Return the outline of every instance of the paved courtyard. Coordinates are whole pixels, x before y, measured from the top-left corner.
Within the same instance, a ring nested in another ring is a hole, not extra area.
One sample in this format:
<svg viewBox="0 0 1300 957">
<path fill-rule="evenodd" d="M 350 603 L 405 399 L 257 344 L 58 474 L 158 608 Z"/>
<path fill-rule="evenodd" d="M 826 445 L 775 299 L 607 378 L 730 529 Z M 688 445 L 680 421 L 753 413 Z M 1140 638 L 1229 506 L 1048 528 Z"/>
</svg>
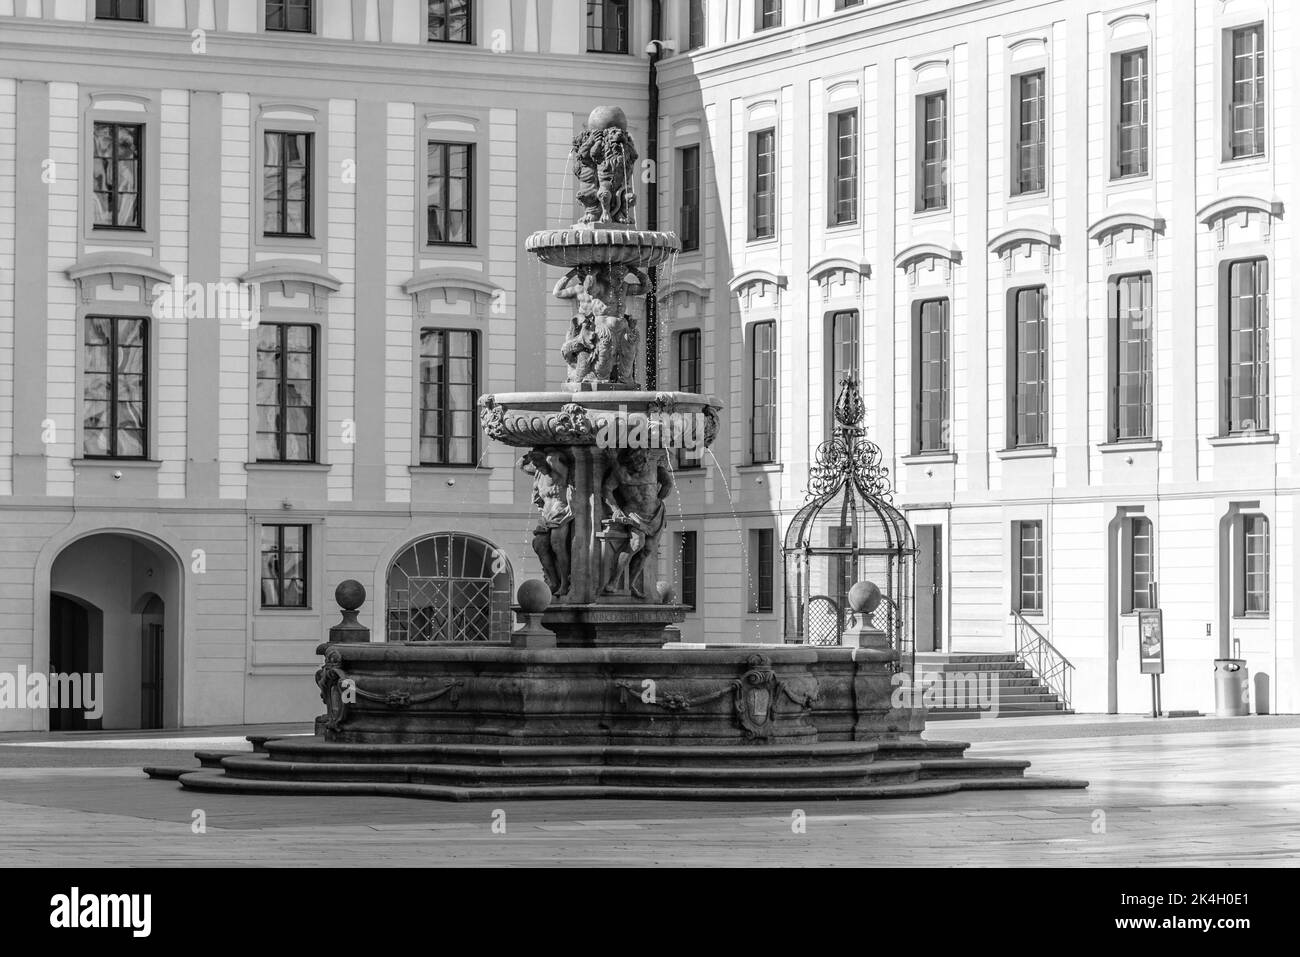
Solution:
<svg viewBox="0 0 1300 957">
<path fill-rule="evenodd" d="M 649 801 L 449 804 L 396 798 L 298 798 L 201 794 L 142 776 L 145 764 L 193 764 L 193 748 L 236 748 L 246 733 L 301 732 L 303 727 L 215 729 L 190 733 L 126 733 L 104 736 L 0 735 L 0 860 L 9 865 L 439 865 L 869 865 L 1049 865 L 1296 865 L 1300 857 L 1300 717 L 1205 719 L 1077 716 L 1072 718 L 958 722 L 931 725 L 928 738 L 972 740 L 971 755 L 1023 757 L 1034 762 L 1030 772 L 1090 779 L 1087 791 L 969 792 L 923 799 L 813 803 L 802 806 Z M 206 831 L 195 834 L 192 823 L 201 809 Z"/>
</svg>

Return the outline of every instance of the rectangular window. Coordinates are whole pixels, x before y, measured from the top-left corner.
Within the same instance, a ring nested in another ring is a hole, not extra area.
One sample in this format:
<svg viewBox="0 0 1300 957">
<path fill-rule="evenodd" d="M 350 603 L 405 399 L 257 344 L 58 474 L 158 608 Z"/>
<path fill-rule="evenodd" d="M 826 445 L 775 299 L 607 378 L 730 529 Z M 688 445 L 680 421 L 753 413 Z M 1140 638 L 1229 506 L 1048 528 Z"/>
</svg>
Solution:
<svg viewBox="0 0 1300 957">
<path fill-rule="evenodd" d="M 774 534 L 772 529 L 755 529 L 751 535 L 751 601 L 750 612 L 755 613 L 769 613 L 773 611 L 774 573 Z"/>
<path fill-rule="evenodd" d="M 145 18 L 144 0 L 96 0 L 96 20 L 119 20 L 143 22 Z"/>
<path fill-rule="evenodd" d="M 682 251 L 694 251 L 699 249 L 700 233 L 700 146 L 690 146 L 678 150 L 680 177 L 679 235 Z"/>
<path fill-rule="evenodd" d="M 1114 340 L 1112 359 L 1112 440 L 1150 439 L 1153 433 L 1152 279 L 1149 273 L 1118 277 L 1112 284 L 1110 298 Z"/>
<path fill-rule="evenodd" d="M 751 203 L 749 236 L 751 240 L 769 239 L 775 237 L 776 215 L 776 175 L 775 130 L 768 129 L 752 133 L 750 139 L 750 187 Z"/>
<path fill-rule="evenodd" d="M 1243 560 L 1241 570 L 1241 580 L 1242 608 L 1245 615 L 1268 615 L 1270 599 L 1269 523 L 1265 515 L 1249 514 L 1242 517 Z"/>
<path fill-rule="evenodd" d="M 95 122 L 94 127 L 94 165 L 93 169 L 94 229 L 143 229 L 141 204 L 143 197 L 142 163 L 144 126 L 137 124 Z"/>
<path fill-rule="evenodd" d="M 1016 290 L 1014 294 L 1014 316 L 1012 354 L 1014 358 L 1011 426 L 1011 447 L 1039 446 L 1048 444 L 1048 329 L 1045 311 L 1045 287 Z"/>
<path fill-rule="evenodd" d="M 914 405 L 916 416 L 915 451 L 919 453 L 948 451 L 949 365 L 948 360 L 949 338 L 949 299 L 925 300 L 917 305 L 917 316 L 914 377 Z"/>
<path fill-rule="evenodd" d="M 629 53 L 629 11 L 628 0 L 587 0 L 587 52 L 617 53 L 624 54 Z"/>
<path fill-rule="evenodd" d="M 920 97 L 921 133 L 921 147 L 920 192 L 918 207 L 921 211 L 945 208 L 948 202 L 947 183 L 948 134 L 947 127 L 947 92 L 939 92 Z"/>
<path fill-rule="evenodd" d="M 265 236 L 288 236 L 307 237 L 311 235 L 311 155 L 313 134 L 296 132 L 268 131 L 264 134 L 263 189 L 263 227 Z"/>
<path fill-rule="evenodd" d="M 751 462 L 755 465 L 776 462 L 775 435 L 776 407 L 776 330 L 774 321 L 768 320 L 753 324 L 751 348 Z"/>
<path fill-rule="evenodd" d="M 832 143 L 831 166 L 830 225 L 854 224 L 858 218 L 858 113 L 855 109 L 833 114 L 831 121 Z"/>
<path fill-rule="evenodd" d="M 704 46 L 706 42 L 705 0 L 689 0 L 688 21 L 688 40 L 687 51 L 698 49 Z"/>
<path fill-rule="evenodd" d="M 836 0 L 835 7 L 837 11 L 861 5 L 864 0 Z"/>
<path fill-rule="evenodd" d="M 1042 614 L 1044 605 L 1043 596 L 1043 530 L 1041 521 L 1020 521 L 1013 523 L 1013 534 L 1015 578 L 1013 585 L 1013 596 L 1015 603 L 1015 610 L 1023 614 Z"/>
<path fill-rule="evenodd" d="M 755 27 L 756 31 L 760 31 L 781 26 L 783 18 L 783 5 L 782 0 L 757 0 L 755 8 L 757 21 Z"/>
<path fill-rule="evenodd" d="M 846 378 L 851 377 L 856 381 L 859 373 L 860 329 L 859 313 L 855 310 L 845 310 L 832 313 L 828 322 L 829 346 L 829 366 L 827 370 L 827 403 L 825 413 L 826 431 L 829 436 L 834 428 L 833 405 Z"/>
<path fill-rule="evenodd" d="M 698 329 L 682 331 L 677 337 L 677 386 L 679 391 L 697 394 L 702 393 L 702 364 L 701 333 Z M 702 448 L 687 449 L 682 447 L 676 454 L 676 468 L 695 468 L 703 466 Z"/>
<path fill-rule="evenodd" d="M 261 581 L 261 608 L 308 608 L 308 571 L 310 528 L 305 525 L 262 525 L 260 531 Z"/>
<path fill-rule="evenodd" d="M 1114 176 L 1121 177 L 1144 175 L 1148 172 L 1149 133 L 1149 75 L 1148 52 L 1145 48 L 1118 55 L 1117 95 L 1118 111 L 1116 119 L 1115 167 Z"/>
<path fill-rule="evenodd" d="M 1226 373 L 1227 399 L 1227 434 L 1266 432 L 1269 428 L 1269 321 L 1268 298 L 1269 283 L 1268 262 L 1265 258 L 1231 263 L 1228 268 Z"/>
<path fill-rule="evenodd" d="M 477 419 L 476 415 L 478 354 L 476 332 L 471 330 L 422 329 L 420 343 L 420 460 L 422 465 L 474 465 L 477 460 Z"/>
<path fill-rule="evenodd" d="M 693 531 L 685 531 L 680 534 L 680 602 L 689 609 L 694 610 L 697 602 L 697 533 Z"/>
<path fill-rule="evenodd" d="M 316 328 L 310 325 L 272 324 L 263 323 L 258 326 L 256 395 L 257 405 L 257 461 L 314 462 L 316 458 Z"/>
<path fill-rule="evenodd" d="M 1231 31 L 1230 51 L 1231 57 L 1231 68 L 1227 123 L 1229 144 L 1229 157 L 1235 159 L 1262 155 L 1265 151 L 1265 93 L 1263 24 L 1255 25 Z"/>
<path fill-rule="evenodd" d="M 1150 586 L 1154 580 L 1153 567 L 1153 541 L 1152 524 L 1149 518 L 1139 516 L 1130 519 L 1129 540 L 1129 569 L 1128 582 L 1129 586 L 1128 607 L 1131 611 L 1145 610 L 1152 608 Z"/>
<path fill-rule="evenodd" d="M 471 245 L 473 241 L 472 226 L 474 145 L 461 143 L 428 142 L 427 198 L 428 245 Z"/>
<path fill-rule="evenodd" d="M 428 0 L 428 41 L 433 42 L 460 43 L 464 44 L 473 43 L 472 22 L 472 0 Z"/>
<path fill-rule="evenodd" d="M 265 30 L 270 31 L 313 33 L 313 0 L 266 0 L 265 11 L 266 11 Z"/>
<path fill-rule="evenodd" d="M 84 349 L 83 455 L 88 458 L 114 458 L 145 459 L 148 454 L 147 412 L 149 363 L 146 320 L 138 318 L 91 317 L 86 318 Z"/>
<path fill-rule="evenodd" d="M 1018 112 L 1016 127 L 1015 157 L 1015 194 L 1038 193 L 1046 188 L 1045 169 L 1046 124 L 1045 93 L 1045 75 L 1043 70 L 1020 75 L 1016 80 Z"/>
</svg>

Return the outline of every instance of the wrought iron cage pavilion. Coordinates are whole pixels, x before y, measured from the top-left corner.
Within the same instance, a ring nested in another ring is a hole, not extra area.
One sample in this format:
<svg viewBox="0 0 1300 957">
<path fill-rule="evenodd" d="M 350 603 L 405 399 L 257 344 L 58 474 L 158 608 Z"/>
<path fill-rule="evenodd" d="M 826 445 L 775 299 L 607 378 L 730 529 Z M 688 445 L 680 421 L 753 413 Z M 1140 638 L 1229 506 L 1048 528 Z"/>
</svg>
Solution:
<svg viewBox="0 0 1300 957">
<path fill-rule="evenodd" d="M 845 377 L 835 403 L 833 437 L 819 445 L 809 479 L 808 500 L 793 517 L 784 541 L 783 554 L 786 593 L 785 642 L 819 645 L 839 645 L 845 628 L 856 625 L 848 600 L 848 591 L 856 581 L 875 582 L 882 596 L 870 623 L 885 633 L 899 653 L 898 669 L 911 673 L 913 657 L 913 592 L 916 549 L 911 528 L 903 514 L 891 504 L 891 483 L 878 446 L 868 440 L 863 423 L 865 408 L 855 378 Z"/>
</svg>

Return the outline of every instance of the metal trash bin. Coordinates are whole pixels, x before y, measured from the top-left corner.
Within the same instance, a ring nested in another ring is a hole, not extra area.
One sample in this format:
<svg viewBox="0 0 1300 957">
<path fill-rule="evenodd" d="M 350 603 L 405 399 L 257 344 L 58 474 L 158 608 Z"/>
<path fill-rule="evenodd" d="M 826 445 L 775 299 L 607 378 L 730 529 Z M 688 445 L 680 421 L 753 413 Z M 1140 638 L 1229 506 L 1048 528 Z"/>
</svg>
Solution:
<svg viewBox="0 0 1300 957">
<path fill-rule="evenodd" d="M 1229 659 L 1216 659 L 1214 665 L 1216 712 L 1217 717 L 1244 716 L 1250 715 L 1250 684 L 1248 670 L 1244 659 L 1233 658 Z"/>
</svg>

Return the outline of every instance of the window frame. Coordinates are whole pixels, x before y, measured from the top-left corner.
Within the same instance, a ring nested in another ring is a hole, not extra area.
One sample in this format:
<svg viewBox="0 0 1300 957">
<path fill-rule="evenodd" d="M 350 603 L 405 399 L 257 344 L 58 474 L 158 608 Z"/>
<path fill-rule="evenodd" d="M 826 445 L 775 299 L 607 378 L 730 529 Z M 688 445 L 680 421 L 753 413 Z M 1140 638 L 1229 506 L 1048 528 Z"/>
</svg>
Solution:
<svg viewBox="0 0 1300 957">
<path fill-rule="evenodd" d="M 95 0 L 95 11 L 93 19 L 97 21 L 128 23 L 148 23 L 148 0 L 140 0 L 140 17 L 124 17 L 119 14 L 100 14 L 100 3 L 107 3 L 115 10 L 120 10 L 120 6 L 126 0 Z"/>
<path fill-rule="evenodd" d="M 1136 181 L 1151 176 L 1153 145 L 1153 97 L 1151 44 L 1144 42 L 1111 52 L 1110 130 L 1111 136 L 1109 164 L 1111 182 Z M 1139 123 L 1130 124 L 1130 129 L 1139 127 L 1143 130 L 1142 168 L 1126 171 L 1123 162 L 1123 113 L 1126 102 L 1124 98 L 1124 66 L 1126 59 L 1139 55 L 1143 58 L 1142 95 L 1140 99 L 1128 102 L 1140 104 L 1141 119 Z"/>
<path fill-rule="evenodd" d="M 1220 100 L 1221 106 L 1221 162 L 1227 164 L 1261 162 L 1267 161 L 1270 134 L 1268 65 L 1270 61 L 1269 37 L 1264 19 L 1224 25 L 1221 29 L 1220 54 L 1222 64 Z M 1251 81 L 1261 89 L 1253 105 L 1258 111 L 1258 134 L 1262 142 L 1258 151 L 1250 153 L 1236 153 L 1234 139 L 1234 111 L 1238 104 L 1235 98 L 1237 84 L 1234 68 L 1236 63 L 1235 42 L 1237 35 L 1249 31 L 1258 31 L 1259 45 L 1256 56 L 1259 68 L 1257 78 Z"/>
<path fill-rule="evenodd" d="M 316 133 L 310 130 L 262 127 L 261 132 L 259 211 L 259 227 L 257 231 L 262 238 L 274 240 L 309 241 L 316 239 L 315 230 L 317 219 L 315 207 L 316 199 L 315 167 L 316 163 Z M 266 194 L 266 171 L 269 167 L 267 161 L 267 138 L 272 136 L 285 137 L 305 136 L 304 215 L 304 229 L 301 233 L 284 231 L 288 224 L 288 169 L 285 146 L 287 139 L 282 140 L 280 148 L 281 163 L 276 168 L 282 178 L 279 204 L 280 231 L 266 231 L 266 213 L 269 200 Z"/>
<path fill-rule="evenodd" d="M 1012 125 L 1014 132 L 1011 145 L 1011 197 L 1039 196 L 1047 193 L 1049 175 L 1048 158 L 1050 142 L 1048 80 L 1047 66 L 1034 66 L 1011 76 L 1013 115 Z M 1025 81 L 1036 76 L 1041 87 L 1037 99 L 1040 103 L 1041 116 L 1034 122 L 1041 131 L 1041 139 L 1035 144 L 1032 140 L 1026 141 L 1024 137 L 1026 125 L 1024 114 L 1026 100 L 1023 89 Z M 1021 157 L 1024 150 L 1036 145 L 1039 150 L 1039 184 L 1031 189 L 1024 185 Z"/>
<path fill-rule="evenodd" d="M 915 101 L 915 212 L 919 214 L 941 213 L 950 209 L 951 199 L 947 174 L 951 153 L 951 118 L 948 87 L 916 93 Z M 930 128 L 929 104 L 934 100 L 942 101 L 942 133 L 938 139 L 929 140 Z M 942 145 L 941 155 L 930 157 L 931 143 Z M 931 192 L 940 193 L 939 199 L 931 203 Z M 932 173 L 935 180 L 931 184 Z"/>
<path fill-rule="evenodd" d="M 750 591 L 748 606 L 748 613 L 752 615 L 770 615 L 775 613 L 775 556 L 776 552 L 775 533 L 772 528 L 751 528 L 750 533 L 750 553 L 749 557 L 751 574 Z M 764 576 L 764 554 L 765 550 L 768 575 Z"/>
<path fill-rule="evenodd" d="M 1234 571 L 1234 618 L 1245 619 L 1268 619 L 1271 615 L 1271 589 L 1273 582 L 1271 555 L 1273 540 L 1270 517 L 1260 511 L 1247 511 L 1238 515 L 1234 531 L 1234 552 L 1237 559 Z M 1262 573 L 1257 569 L 1255 574 L 1262 574 L 1263 581 L 1262 598 L 1263 608 L 1250 608 L 1252 592 L 1250 588 L 1252 526 L 1257 524 L 1260 528 L 1253 534 L 1257 541 L 1262 539 L 1262 548 L 1255 558 L 1262 563 Z"/>
<path fill-rule="evenodd" d="M 698 611 L 698 532 L 694 529 L 685 529 L 679 532 L 679 600 L 689 613 Z"/>
<path fill-rule="evenodd" d="M 418 392 L 416 442 L 417 466 L 425 468 L 476 468 L 482 450 L 477 423 L 477 400 L 480 382 L 480 365 L 482 361 L 481 336 L 479 330 L 458 326 L 422 326 L 417 332 L 417 388 Z M 447 345 L 449 334 L 468 335 L 472 354 L 468 357 L 472 380 L 468 383 L 471 402 L 468 409 L 456 410 L 449 408 L 446 400 L 450 387 L 458 384 L 445 379 L 440 390 L 443 409 L 431 413 L 424 404 L 424 371 L 426 359 L 424 339 L 426 333 L 437 333 L 443 337 L 442 357 L 444 364 L 450 359 L 467 357 L 450 355 Z M 471 422 L 469 433 L 470 445 L 468 458 L 464 461 L 450 461 L 449 450 L 451 439 L 464 436 L 455 436 L 449 430 L 450 416 L 456 412 L 469 415 Z M 428 461 L 424 455 L 424 441 L 428 437 L 424 430 L 425 415 L 436 414 L 442 419 L 439 440 L 440 461 Z"/>
<path fill-rule="evenodd" d="M 476 166 L 477 160 L 477 143 L 459 140 L 441 140 L 425 137 L 424 193 L 424 248 L 444 247 L 474 248 L 477 244 L 475 240 L 475 207 L 477 184 Z M 443 183 L 444 217 L 451 214 L 449 201 L 452 178 L 447 172 L 451 148 L 461 148 L 466 150 L 464 195 L 467 202 L 465 212 L 465 240 L 435 240 L 429 221 L 432 205 L 432 189 L 429 181 L 433 178 L 432 152 L 434 147 L 443 147 Z"/>
<path fill-rule="evenodd" d="M 779 462 L 779 449 L 777 428 L 779 348 L 776 319 L 766 319 L 752 322 L 749 327 L 747 356 L 749 392 L 748 399 L 749 432 L 748 457 L 750 465 L 770 465 Z M 758 434 L 756 422 L 760 404 L 758 400 L 759 390 L 758 360 L 759 356 L 760 330 L 766 335 L 770 335 L 770 346 L 765 351 L 765 358 L 770 369 L 763 379 L 770 400 L 762 404 L 768 423 L 764 434 L 768 455 L 764 458 L 758 455 Z"/>
<path fill-rule="evenodd" d="M 280 457 L 266 458 L 260 455 L 259 438 L 265 430 L 260 429 L 260 416 L 258 410 L 265 405 L 257 401 L 256 384 L 258 380 L 258 354 L 261 350 L 255 338 L 252 347 L 254 393 L 252 398 L 254 430 L 252 434 L 254 462 L 267 465 L 292 467 L 322 464 L 320 398 L 322 390 L 320 381 L 322 336 L 320 327 L 313 323 L 289 320 L 268 321 L 264 319 L 257 326 L 257 330 L 272 327 L 279 329 L 277 346 L 280 356 L 277 372 L 277 398 L 276 407 L 280 414 L 280 425 L 275 434 L 280 446 Z M 311 398 L 310 431 L 311 454 L 305 459 L 287 458 L 287 438 L 290 434 L 287 429 L 287 411 L 290 407 L 285 400 L 283 386 L 288 381 L 287 366 L 289 351 L 287 346 L 288 329 L 295 327 L 309 329 L 311 334 Z"/>
<path fill-rule="evenodd" d="M 1051 426 L 1050 409 L 1051 387 L 1050 369 L 1051 353 L 1051 329 L 1046 285 L 1041 283 L 1008 290 L 1007 330 L 1008 342 L 1007 411 L 1007 449 L 1046 448 L 1051 447 Z M 1041 420 L 1039 442 L 1021 441 L 1020 418 L 1022 383 L 1020 368 L 1021 321 L 1020 312 L 1021 295 L 1036 293 L 1040 296 L 1039 315 L 1036 320 L 1040 327 L 1040 347 L 1034 352 L 1038 356 L 1040 376 L 1036 379 L 1040 407 L 1036 415 Z"/>
<path fill-rule="evenodd" d="M 1220 265 L 1219 371 L 1222 384 L 1220 419 L 1221 436 L 1227 437 L 1270 433 L 1273 407 L 1271 343 L 1271 303 L 1272 275 L 1271 262 L 1268 256 L 1258 255 L 1223 261 Z M 1248 363 L 1233 363 L 1233 344 L 1239 331 L 1234 328 L 1234 304 L 1240 297 L 1234 297 L 1232 291 L 1233 274 L 1236 267 L 1249 264 L 1262 268 L 1262 292 L 1257 288 L 1261 285 L 1258 272 L 1255 279 L 1256 289 L 1253 299 L 1262 302 L 1263 323 L 1258 320 L 1261 312 L 1257 304 L 1252 331 L 1256 356 L 1263 355 L 1262 361 L 1257 358 L 1249 364 L 1256 369 L 1263 365 L 1263 376 L 1255 374 L 1256 390 L 1248 401 L 1254 403 L 1255 417 L 1234 416 L 1234 405 L 1244 399 L 1233 392 L 1233 366 Z M 1254 422 L 1252 428 L 1241 427 L 1238 422 Z M 1258 414 L 1261 401 L 1264 407 L 1263 417 Z"/>
<path fill-rule="evenodd" d="M 778 180 L 779 158 L 775 125 L 750 131 L 748 135 L 748 178 L 747 187 L 748 195 L 748 241 L 752 243 L 775 241 L 779 230 L 779 214 L 778 205 L 779 185 Z M 760 200 L 763 196 L 769 199 L 771 211 L 767 214 L 770 221 L 770 231 L 764 232 L 759 230 Z M 762 172 L 761 159 L 764 155 L 770 157 L 770 172 Z M 760 145 L 765 138 L 770 138 L 771 144 L 770 152 L 761 152 Z M 760 190 L 760 181 L 764 178 L 770 181 L 770 189 Z"/>
<path fill-rule="evenodd" d="M 262 32 L 267 33 L 301 35 L 315 35 L 317 31 L 318 19 L 316 7 L 316 0 L 261 0 L 260 8 Z M 288 26 L 291 3 L 306 7 L 307 13 L 307 29 L 294 29 Z M 271 8 L 273 4 L 278 5 L 281 9 L 286 25 L 282 27 L 274 27 L 270 25 L 270 19 L 272 15 Z"/>
<path fill-rule="evenodd" d="M 952 397 L 951 382 L 951 299 L 947 296 L 934 296 L 914 301 L 913 305 L 912 394 L 913 420 L 911 448 L 914 455 L 944 454 L 952 452 L 951 437 L 946 435 L 945 422 L 951 422 L 950 414 Z M 927 306 L 941 305 L 941 354 L 938 360 L 927 358 L 925 344 L 928 335 L 925 326 Z M 928 446 L 926 439 L 927 420 L 925 399 L 927 392 L 937 392 L 939 398 L 931 405 L 938 405 L 942 412 L 938 421 L 940 443 Z M 939 390 L 926 390 L 924 373 L 926 364 L 939 364 L 942 382 Z"/>
<path fill-rule="evenodd" d="M 91 201 L 88 213 L 91 230 L 95 232 L 107 232 L 145 234 L 149 232 L 144 209 L 150 196 L 146 175 L 149 157 L 146 135 L 147 125 L 143 118 L 134 121 L 128 120 L 101 118 L 91 118 L 91 147 L 89 167 Z M 112 198 L 113 219 L 117 219 L 118 206 L 117 198 L 122 191 L 117 188 L 117 168 L 119 163 L 117 149 L 118 138 L 117 132 L 120 127 L 134 127 L 136 131 L 135 161 L 137 168 L 134 194 L 136 198 L 135 207 L 137 222 L 133 224 L 99 223 L 95 221 L 95 196 L 101 192 L 95 189 L 95 166 L 100 159 L 96 151 L 97 129 L 102 126 L 112 127 L 112 163 L 114 171 L 114 189 L 106 194 Z"/>
<path fill-rule="evenodd" d="M 1108 305 L 1108 334 L 1109 350 L 1108 363 L 1109 395 L 1108 440 L 1112 443 L 1153 441 L 1155 428 L 1155 408 L 1154 277 L 1150 270 L 1112 275 L 1107 287 Z M 1142 291 L 1145 316 L 1144 367 L 1138 370 L 1128 370 L 1124 368 L 1125 345 L 1140 341 L 1134 337 L 1125 338 L 1121 305 L 1124 285 L 1138 279 Z M 1123 413 L 1129 406 L 1123 402 L 1123 378 L 1129 375 L 1137 375 L 1144 383 L 1143 420 L 1145 427 L 1137 434 L 1126 435 L 1122 426 L 1124 419 Z"/>
<path fill-rule="evenodd" d="M 861 153 L 861 132 L 859 111 L 856 106 L 828 114 L 827 227 L 834 228 L 857 225 L 860 219 L 861 196 L 860 183 Z M 848 157 L 843 151 L 845 136 L 839 124 L 850 116 L 852 120 L 852 129 L 849 135 L 851 145 Z M 850 215 L 846 218 L 840 218 L 842 206 L 847 202 L 851 203 Z M 847 159 L 851 164 L 851 175 L 846 178 L 843 173 L 843 165 Z M 846 181 L 851 187 L 851 198 L 846 198 L 843 194 Z"/>
<path fill-rule="evenodd" d="M 78 418 L 78 448 L 82 459 L 102 461 L 150 461 L 153 437 L 151 422 L 154 407 L 150 397 L 154 386 L 152 371 L 153 350 L 151 341 L 154 323 L 146 316 L 125 314 L 115 315 L 96 311 L 87 313 L 82 318 L 80 382 L 78 393 L 80 401 L 80 414 Z M 142 453 L 138 455 L 122 455 L 117 452 L 117 383 L 119 374 L 117 357 L 118 323 L 132 321 L 141 323 L 140 347 L 142 351 L 141 377 L 142 435 Z M 86 404 L 89 400 L 86 395 L 87 378 L 92 374 L 86 366 L 85 356 L 86 340 L 91 324 L 94 320 L 106 320 L 111 323 L 109 350 L 109 398 L 111 451 L 106 454 L 93 454 L 86 451 Z"/>
<path fill-rule="evenodd" d="M 310 610 L 312 597 L 311 577 L 312 571 L 311 551 L 312 545 L 312 524 L 300 522 L 287 523 L 273 522 L 257 522 L 256 527 L 258 533 L 255 548 L 258 565 L 258 591 L 257 606 L 259 611 L 287 612 L 300 612 Z M 283 573 L 284 531 L 291 528 L 300 530 L 302 535 L 301 561 L 302 601 L 298 604 L 287 604 L 283 601 L 285 580 Z M 267 580 L 262 574 L 264 549 L 262 535 L 268 529 L 276 529 L 276 549 L 281 571 L 275 580 L 280 599 L 277 603 L 266 603 L 264 584 Z"/>
<path fill-rule="evenodd" d="M 631 50 L 632 19 L 631 14 L 631 5 L 629 0 L 587 0 L 585 24 L 586 38 L 586 53 L 592 53 L 618 55 L 629 55 Z M 614 35 L 615 42 L 612 50 L 608 39 L 609 29 L 608 18 L 611 12 L 622 15 L 624 22 L 621 48 L 619 48 L 617 31 Z M 592 46 L 592 12 L 598 8 L 601 12 L 601 23 L 598 28 L 600 32 L 601 46 L 597 48 Z"/>
<path fill-rule="evenodd" d="M 682 253 L 698 252 L 700 248 L 702 229 L 702 151 L 699 143 L 690 143 L 677 148 L 676 154 L 678 174 L 678 217 L 679 237 Z M 688 189 L 687 170 L 691 168 L 686 162 L 687 154 L 694 154 L 694 186 L 688 190 L 694 195 L 693 217 L 694 233 L 688 235 L 685 218 L 689 206 L 687 202 Z"/>
<path fill-rule="evenodd" d="M 686 44 L 685 51 L 689 52 L 706 47 L 708 39 L 708 25 L 707 4 L 706 0 L 687 0 L 686 18 Z M 698 24 L 698 33 L 695 31 Z"/>
<path fill-rule="evenodd" d="M 1155 572 L 1155 562 L 1156 554 L 1154 524 L 1150 518 L 1143 514 L 1134 514 L 1129 516 L 1125 524 L 1124 574 L 1124 614 L 1131 614 L 1152 609 L 1149 586 L 1156 581 Z M 1138 565 L 1139 554 L 1138 547 L 1144 540 L 1146 547 L 1145 556 L 1146 572 L 1139 572 Z M 1139 578 L 1145 578 L 1145 587 L 1139 587 Z"/>
<path fill-rule="evenodd" d="M 783 0 L 755 0 L 754 5 L 755 18 L 754 23 L 754 32 L 758 33 L 774 29 L 778 29 L 784 25 L 784 5 Z"/>
<path fill-rule="evenodd" d="M 1045 524 L 1042 519 L 1020 519 L 1012 521 L 1012 573 L 1011 588 L 1012 610 L 1023 617 L 1046 618 L 1046 537 Z M 1025 530 L 1036 529 L 1035 552 L 1029 559 L 1035 563 L 1030 570 L 1031 590 L 1028 594 L 1037 598 L 1037 607 L 1025 602 Z"/>
<path fill-rule="evenodd" d="M 432 26 L 430 22 L 433 15 L 433 4 L 441 1 L 445 7 L 459 0 L 426 0 L 425 9 L 425 26 L 426 42 L 453 45 L 474 45 L 476 41 L 477 18 L 475 14 L 475 7 L 474 0 L 463 0 L 465 8 L 465 39 L 452 39 L 445 37 L 436 37 L 432 35 Z M 444 32 L 450 33 L 450 15 L 445 10 L 443 15 L 444 27 Z"/>
<path fill-rule="evenodd" d="M 862 325 L 860 309 L 854 308 L 842 308 L 828 311 L 824 317 L 824 324 L 826 397 L 824 409 L 825 433 L 827 438 L 831 437 L 835 425 L 834 406 L 841 387 L 841 378 L 847 371 L 860 383 L 861 373 Z M 840 336 L 839 323 L 841 319 L 847 320 L 850 326 L 850 336 Z M 851 360 L 848 368 L 842 368 L 842 349 L 850 352 Z"/>
</svg>

